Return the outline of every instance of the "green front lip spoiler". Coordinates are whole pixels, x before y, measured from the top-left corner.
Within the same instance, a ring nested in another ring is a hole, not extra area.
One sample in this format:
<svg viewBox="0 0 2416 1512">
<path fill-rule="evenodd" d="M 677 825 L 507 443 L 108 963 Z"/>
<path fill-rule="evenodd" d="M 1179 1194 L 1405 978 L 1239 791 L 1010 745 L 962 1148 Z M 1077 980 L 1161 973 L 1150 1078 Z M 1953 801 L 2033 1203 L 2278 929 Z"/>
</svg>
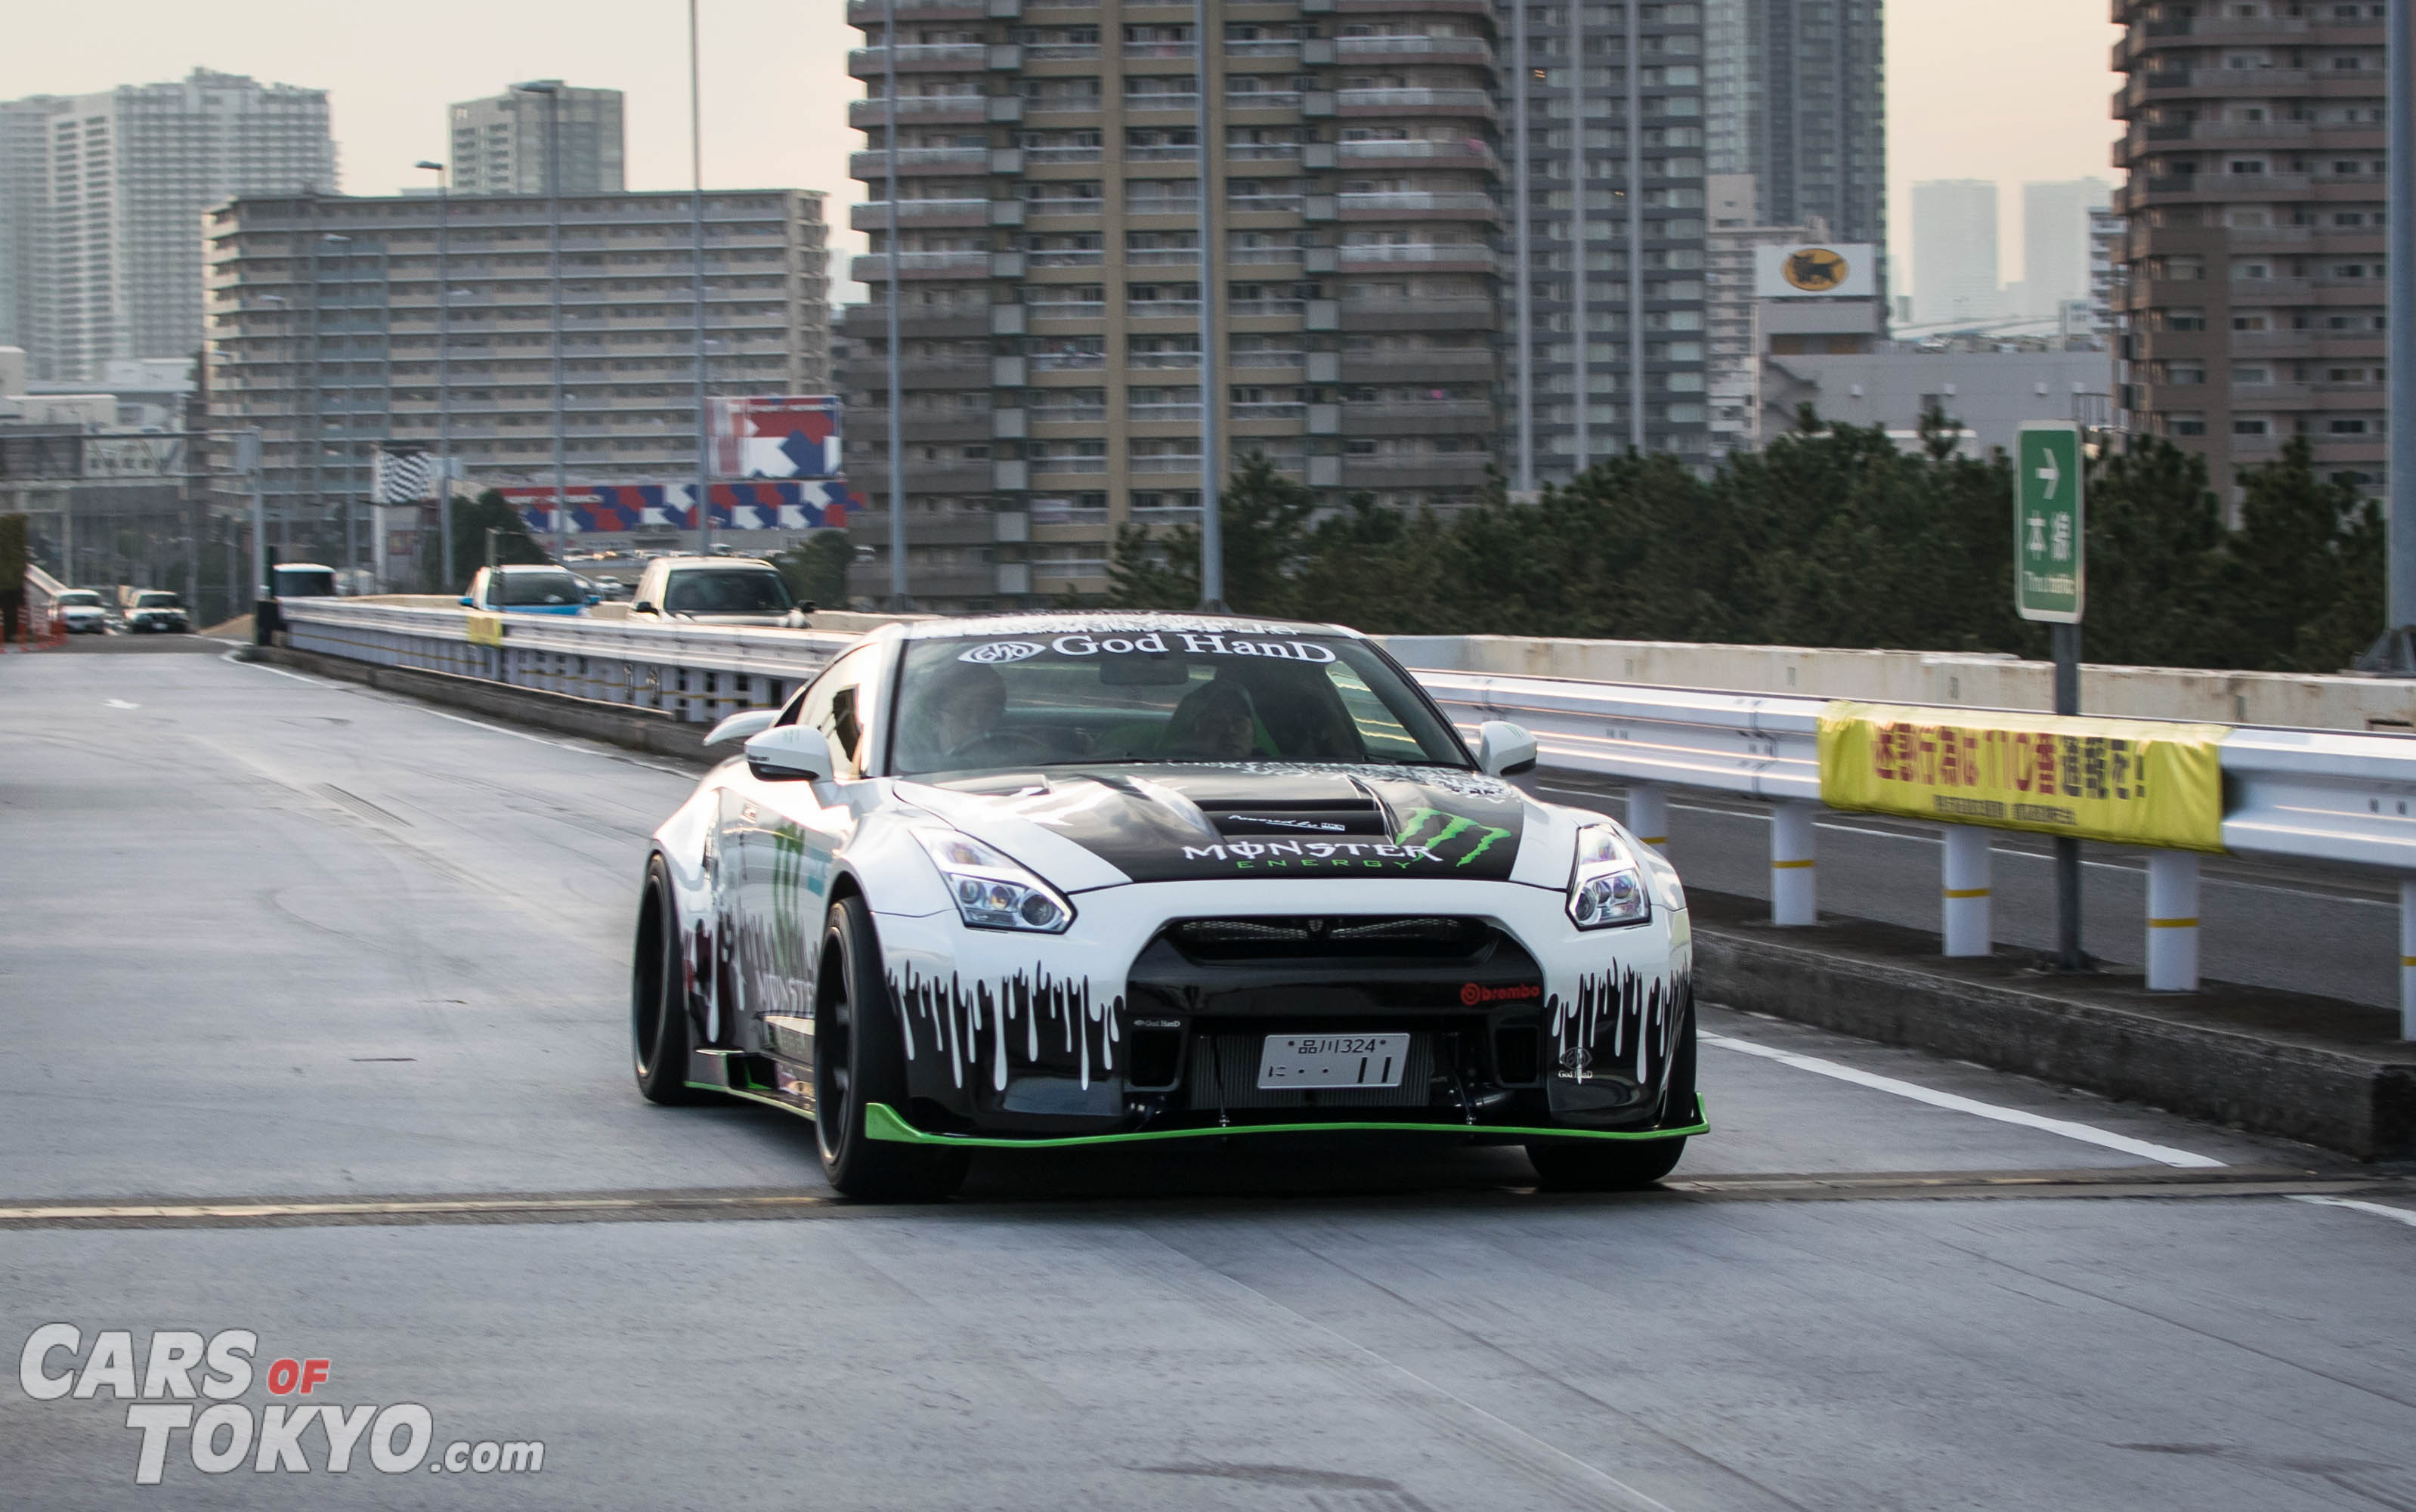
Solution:
<svg viewBox="0 0 2416 1512">
<path fill-rule="evenodd" d="M 1706 1106 L 1698 1095 L 1693 1123 L 1682 1126 L 1633 1131 L 1602 1131 L 1555 1127 L 1371 1121 L 1254 1125 L 1045 1138 L 1008 1138 L 929 1133 L 914 1127 L 894 1109 L 882 1101 L 865 1106 L 865 1134 L 870 1140 L 927 1146 L 1008 1149 L 1050 1149 L 1163 1141 L 1284 1133 L 1369 1132 L 1506 1136 L 1522 1140 L 1646 1141 L 1687 1137 L 1709 1132 Z"/>
</svg>

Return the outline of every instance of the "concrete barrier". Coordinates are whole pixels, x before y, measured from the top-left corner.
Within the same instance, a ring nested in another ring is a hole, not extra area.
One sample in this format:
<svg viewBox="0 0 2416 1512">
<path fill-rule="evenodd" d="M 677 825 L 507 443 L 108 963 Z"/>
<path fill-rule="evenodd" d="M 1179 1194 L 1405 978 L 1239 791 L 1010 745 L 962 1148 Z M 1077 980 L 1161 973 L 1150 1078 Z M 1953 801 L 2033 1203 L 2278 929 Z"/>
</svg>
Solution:
<svg viewBox="0 0 2416 1512">
<path fill-rule="evenodd" d="M 1993 655 L 1485 636 L 1393 636 L 1382 638 L 1394 656 L 1412 668 L 1639 685 L 1967 707 L 2051 711 L 2053 664 Z M 2080 707 L 2088 713 L 2144 718 L 2384 733 L 2416 733 L 2416 680 L 2083 664 Z"/>
</svg>

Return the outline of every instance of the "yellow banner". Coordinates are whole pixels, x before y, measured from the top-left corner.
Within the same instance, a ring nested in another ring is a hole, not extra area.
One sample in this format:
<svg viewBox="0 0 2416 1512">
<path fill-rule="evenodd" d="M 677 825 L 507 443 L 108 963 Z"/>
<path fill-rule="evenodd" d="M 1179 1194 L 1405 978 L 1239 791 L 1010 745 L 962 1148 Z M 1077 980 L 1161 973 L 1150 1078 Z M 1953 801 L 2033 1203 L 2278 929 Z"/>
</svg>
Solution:
<svg viewBox="0 0 2416 1512">
<path fill-rule="evenodd" d="M 504 643 L 504 623 L 502 614 L 474 612 L 467 613 L 467 638 L 470 643 L 500 647 Z"/>
<path fill-rule="evenodd" d="M 1821 717 L 1819 738 L 1822 801 L 1832 808 L 2176 849 L 2221 852 L 2222 791 L 2219 748 L 2225 726 L 1976 711 L 1941 719 L 1940 708 L 1837 702 L 1829 703 Z"/>
</svg>

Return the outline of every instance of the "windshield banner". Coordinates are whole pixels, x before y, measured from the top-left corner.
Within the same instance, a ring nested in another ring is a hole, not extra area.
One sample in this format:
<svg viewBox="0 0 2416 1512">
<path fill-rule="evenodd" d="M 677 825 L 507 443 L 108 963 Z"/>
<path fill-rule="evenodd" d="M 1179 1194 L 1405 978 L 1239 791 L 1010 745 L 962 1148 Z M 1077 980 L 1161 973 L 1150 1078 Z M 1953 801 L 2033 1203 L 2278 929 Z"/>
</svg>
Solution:
<svg viewBox="0 0 2416 1512">
<path fill-rule="evenodd" d="M 2226 727 L 1979 710 L 1942 721 L 1937 708 L 1837 702 L 1824 708 L 1818 734 L 1822 802 L 1835 809 L 2177 849 L 2221 852 L 2222 795 L 2219 749 Z"/>
</svg>

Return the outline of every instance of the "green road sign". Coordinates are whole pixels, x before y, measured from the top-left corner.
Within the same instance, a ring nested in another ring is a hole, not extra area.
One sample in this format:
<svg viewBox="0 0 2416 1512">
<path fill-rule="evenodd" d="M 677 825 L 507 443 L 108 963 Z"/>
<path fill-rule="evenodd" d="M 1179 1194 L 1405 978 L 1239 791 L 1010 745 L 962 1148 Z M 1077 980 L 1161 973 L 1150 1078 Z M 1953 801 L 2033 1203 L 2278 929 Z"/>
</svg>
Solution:
<svg viewBox="0 0 2416 1512">
<path fill-rule="evenodd" d="M 2025 422 L 2018 433 L 2016 461 L 2016 603 L 2021 618 L 2036 621 L 2079 624 L 2083 616 L 2084 568 L 2083 564 L 2082 455 L 2078 427 L 2065 422 Z"/>
</svg>

